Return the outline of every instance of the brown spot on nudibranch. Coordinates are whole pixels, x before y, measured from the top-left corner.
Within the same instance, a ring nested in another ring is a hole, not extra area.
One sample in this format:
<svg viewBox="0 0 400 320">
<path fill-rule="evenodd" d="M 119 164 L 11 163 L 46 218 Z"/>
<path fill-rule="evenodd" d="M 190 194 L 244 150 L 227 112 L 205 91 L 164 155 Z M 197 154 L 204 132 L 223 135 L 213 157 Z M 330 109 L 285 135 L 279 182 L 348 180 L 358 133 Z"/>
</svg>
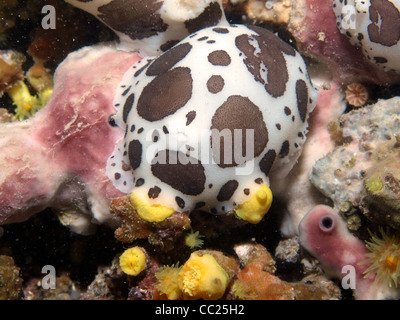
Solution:
<svg viewBox="0 0 400 320">
<path fill-rule="evenodd" d="M 217 196 L 217 200 L 221 202 L 226 201 L 228 201 L 232 196 L 236 190 L 239 184 L 236 180 L 230 180 L 222 186 Z"/>
<path fill-rule="evenodd" d="M 131 110 L 133 106 L 135 96 L 133 92 L 132 94 L 129 95 L 125 101 L 123 108 L 123 120 L 126 124 L 129 113 Z"/>
<path fill-rule="evenodd" d="M 188 43 L 182 43 L 172 48 L 153 61 L 146 71 L 146 75 L 151 76 L 156 76 L 165 73 L 173 67 L 177 63 L 185 57 L 190 51 L 193 46 Z"/>
<path fill-rule="evenodd" d="M 179 40 L 168 40 L 168 41 L 161 45 L 160 48 L 162 52 L 165 52 L 174 46 L 179 43 Z"/>
<path fill-rule="evenodd" d="M 207 7 L 205 9 L 199 16 L 193 19 L 185 21 L 185 26 L 189 33 L 191 34 L 198 30 L 217 25 L 221 19 L 223 14 L 220 6 L 218 2 L 213 2 Z"/>
<path fill-rule="evenodd" d="M 296 93 L 298 110 L 301 118 L 302 122 L 305 122 L 307 114 L 308 98 L 308 92 L 307 85 L 304 80 L 299 79 L 301 80 L 297 80 L 296 85 Z"/>
<path fill-rule="evenodd" d="M 218 50 L 211 52 L 208 56 L 208 61 L 212 64 L 218 66 L 227 66 L 231 63 L 231 59 L 228 53 L 224 50 Z"/>
<path fill-rule="evenodd" d="M 267 177 L 273 164 L 276 157 L 276 152 L 273 150 L 269 150 L 263 157 L 260 161 L 259 164 L 261 170 Z M 257 179 L 256 180 L 257 183 L 261 183 L 263 182 L 257 182 Z"/>
<path fill-rule="evenodd" d="M 185 206 L 185 201 L 181 198 L 177 196 L 175 199 L 175 200 L 179 207 L 183 209 Z"/>
<path fill-rule="evenodd" d="M 226 34 L 230 32 L 229 31 L 227 28 L 221 27 L 216 27 L 212 29 L 214 32 L 222 34 Z"/>
<path fill-rule="evenodd" d="M 133 170 L 137 169 L 140 166 L 142 154 L 142 144 L 137 140 L 132 140 L 129 144 L 128 151 L 130 164 L 132 169 Z"/>
<path fill-rule="evenodd" d="M 208 91 L 215 94 L 221 91 L 223 88 L 225 84 L 224 79 L 219 75 L 214 75 L 210 77 L 207 82 L 207 87 Z"/>
<path fill-rule="evenodd" d="M 369 15 L 370 19 L 373 23 L 370 24 L 367 29 L 371 41 L 389 47 L 395 45 L 399 42 L 400 38 L 400 13 L 398 8 L 396 8 L 394 4 L 389 1 L 385 0 L 370 0 L 371 4 L 369 8 Z"/>
<path fill-rule="evenodd" d="M 374 58 L 373 56 L 373 61 L 374 59 L 375 63 L 380 64 L 387 63 L 388 61 L 385 57 L 381 57 L 375 56 Z"/>
<path fill-rule="evenodd" d="M 99 13 L 98 18 L 104 23 L 113 29 L 127 35 L 134 40 L 138 40 L 146 38 L 167 30 L 168 26 L 162 19 L 158 12 L 164 2 L 153 0 L 142 0 L 140 5 L 138 5 L 137 0 L 113 0 L 97 9 Z"/>
<path fill-rule="evenodd" d="M 196 116 L 196 111 L 193 110 L 189 112 L 186 115 L 187 120 L 186 122 L 186 126 L 190 125 L 195 118 Z"/>
<path fill-rule="evenodd" d="M 290 148 L 289 141 L 285 140 L 282 144 L 281 149 L 278 156 L 280 157 L 278 158 L 282 158 L 285 157 L 289 154 Z"/>
<path fill-rule="evenodd" d="M 152 140 L 153 142 L 157 142 L 160 136 L 158 131 L 156 130 L 154 130 L 152 134 Z"/>
<path fill-rule="evenodd" d="M 250 35 L 244 34 L 237 37 L 236 36 L 235 43 L 238 49 L 245 55 L 244 62 L 249 72 L 253 74 L 255 80 L 263 84 L 265 88 L 265 90 L 275 98 L 283 95 L 286 89 L 286 84 L 289 78 L 286 61 L 283 53 L 293 56 L 296 54 L 295 50 L 289 45 L 277 37 L 271 32 L 263 28 L 254 26 L 247 27 L 257 33 L 256 35 Z M 267 67 L 267 73 L 262 72 L 262 63 Z M 254 40 L 258 46 L 257 50 L 253 44 Z"/>
<path fill-rule="evenodd" d="M 152 199 L 156 199 L 159 195 L 161 191 L 161 189 L 157 186 L 154 187 L 149 189 L 148 193 L 148 197 Z"/>
<path fill-rule="evenodd" d="M 130 171 L 131 171 L 131 166 L 128 164 L 122 161 L 121 160 L 122 164 L 122 167 L 121 165 L 122 170 L 127 172 Z"/>
<path fill-rule="evenodd" d="M 144 65 L 139 69 L 135 72 L 134 77 L 138 77 L 148 66 L 153 60 L 154 59 L 148 59 L 146 64 Z M 139 63 L 141 62 L 140 60 Z"/>
<path fill-rule="evenodd" d="M 174 113 L 188 102 L 192 95 L 192 91 L 193 81 L 191 75 L 190 69 L 186 67 L 178 67 L 161 74 L 152 80 L 143 90 L 138 100 L 137 107 L 137 111 L 139 115 L 146 120 L 151 121 L 157 121 L 162 119 L 165 117 Z"/>
<path fill-rule="evenodd" d="M 241 164 L 261 154 L 268 142 L 268 131 L 263 119 L 263 115 L 259 108 L 246 97 L 235 95 L 229 97 L 216 111 L 212 119 L 212 124 L 211 128 L 212 132 L 211 143 L 212 145 L 213 157 L 217 164 L 222 168 L 236 166 Z M 254 135 L 251 140 L 254 145 L 251 154 L 247 154 L 246 144 L 248 139 L 246 129 L 253 130 Z M 241 148 L 239 156 L 242 156 L 242 159 L 235 159 L 235 148 L 241 142 Z M 241 141 L 234 141 L 235 129 L 241 130 Z M 230 132 L 230 141 L 224 138 L 225 134 Z M 226 160 L 224 156 L 226 152 L 231 155 L 231 158 Z M 239 163 L 235 160 L 244 160 Z"/>
<path fill-rule="evenodd" d="M 163 150 L 158 152 L 152 162 L 151 166 L 151 170 L 154 176 L 156 177 L 173 188 L 187 195 L 199 195 L 204 189 L 204 185 L 206 181 L 205 172 L 204 174 L 205 169 L 198 159 L 189 156 L 179 151 Z"/>
</svg>

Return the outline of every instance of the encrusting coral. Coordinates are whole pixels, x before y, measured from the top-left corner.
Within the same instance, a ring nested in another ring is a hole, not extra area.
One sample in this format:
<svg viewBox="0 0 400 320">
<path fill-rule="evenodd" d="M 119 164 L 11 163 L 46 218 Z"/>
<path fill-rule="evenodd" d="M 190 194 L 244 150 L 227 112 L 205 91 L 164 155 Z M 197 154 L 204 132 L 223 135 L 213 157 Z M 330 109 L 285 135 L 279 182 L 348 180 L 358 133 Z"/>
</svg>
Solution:
<svg viewBox="0 0 400 320">
<path fill-rule="evenodd" d="M 157 282 L 155 285 L 156 289 L 160 292 L 161 295 L 165 295 L 168 300 L 177 300 L 182 298 L 182 292 L 179 287 L 179 275 L 181 268 L 178 264 L 176 265 L 168 266 L 164 266 L 161 270 L 155 273 L 155 277 L 157 278 Z"/>
<path fill-rule="evenodd" d="M 347 102 L 351 105 L 356 107 L 360 107 L 366 104 L 368 100 L 369 96 L 367 88 L 363 85 L 359 83 L 352 83 L 348 85 L 347 86 L 345 92 Z"/>
<path fill-rule="evenodd" d="M 399 261 L 400 257 L 400 238 L 398 234 L 391 231 L 387 228 L 385 232 L 384 228 L 380 228 L 380 236 L 370 233 L 371 239 L 366 243 L 366 247 L 370 252 L 366 254 L 367 259 L 363 263 L 368 265 L 368 268 L 364 271 L 365 277 L 375 276 L 376 285 L 387 285 L 390 287 L 398 287 L 400 280 L 400 265 Z"/>
</svg>

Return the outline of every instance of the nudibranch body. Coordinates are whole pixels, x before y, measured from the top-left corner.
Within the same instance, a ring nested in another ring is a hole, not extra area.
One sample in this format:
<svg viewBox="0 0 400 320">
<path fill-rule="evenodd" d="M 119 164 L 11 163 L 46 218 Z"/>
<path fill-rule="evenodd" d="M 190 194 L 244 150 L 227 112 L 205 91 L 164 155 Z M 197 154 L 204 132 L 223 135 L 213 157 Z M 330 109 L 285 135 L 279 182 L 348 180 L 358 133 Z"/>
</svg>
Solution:
<svg viewBox="0 0 400 320">
<path fill-rule="evenodd" d="M 400 74 L 400 0 L 355 0 L 349 1 L 337 0 L 333 0 L 333 6 L 337 19 L 337 24 L 341 32 L 349 37 L 352 43 L 361 47 L 364 54 L 370 61 L 381 66 L 385 71 L 394 71 Z"/>
<path fill-rule="evenodd" d="M 109 27 L 118 35 L 120 42 L 120 49 L 127 50 L 139 51 L 141 55 L 159 55 L 188 35 L 200 29 L 210 26 L 218 26 L 228 24 L 225 18 L 224 11 L 220 0 L 196 0 L 192 1 L 182 0 L 166 0 L 162 1 L 154 0 L 65 0 L 65 1 L 92 14 Z"/>
<path fill-rule="evenodd" d="M 120 140 L 107 164 L 107 173 L 116 188 L 126 193 L 131 193 L 131 203 L 141 217 L 148 221 L 161 221 L 174 212 L 192 211 L 196 208 L 213 213 L 223 213 L 235 210 L 241 218 L 252 223 L 258 223 L 268 210 L 272 199 L 268 177 L 271 171 L 281 171 L 283 176 L 289 171 L 299 156 L 306 137 L 308 116 L 315 104 L 317 93 L 310 81 L 305 63 L 298 52 L 272 33 L 260 27 L 237 25 L 206 28 L 192 34 L 157 58 L 146 58 L 131 68 L 125 75 L 115 99 L 117 113 L 114 118 L 115 123 L 125 130 L 125 137 Z"/>
</svg>

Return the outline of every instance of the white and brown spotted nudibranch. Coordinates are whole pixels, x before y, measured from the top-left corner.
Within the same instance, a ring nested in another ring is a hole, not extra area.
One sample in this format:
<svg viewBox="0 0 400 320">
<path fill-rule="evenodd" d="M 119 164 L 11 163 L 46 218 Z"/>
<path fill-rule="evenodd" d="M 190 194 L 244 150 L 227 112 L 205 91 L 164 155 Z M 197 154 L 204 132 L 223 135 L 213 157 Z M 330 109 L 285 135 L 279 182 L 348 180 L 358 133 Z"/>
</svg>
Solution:
<svg viewBox="0 0 400 320">
<path fill-rule="evenodd" d="M 117 145 L 107 164 L 107 173 L 119 190 L 131 194 L 131 203 L 141 217 L 148 221 L 161 221 L 174 212 L 186 212 L 198 208 L 216 214 L 234 210 L 239 217 L 251 223 L 258 223 L 270 207 L 272 199 L 268 178 L 270 171 L 285 170 L 296 162 L 306 138 L 308 117 L 315 104 L 317 93 L 310 81 L 304 61 L 296 50 L 266 29 L 254 26 L 233 25 L 222 27 L 209 27 L 192 34 L 157 58 L 148 58 L 135 65 L 125 74 L 115 101 L 116 108 L 115 123 L 125 130 L 125 136 Z"/>
<path fill-rule="evenodd" d="M 343 34 L 347 35 L 352 43 L 361 47 L 365 56 L 372 62 L 382 67 L 387 71 L 394 71 L 400 74 L 400 0 L 333 0 L 333 8 L 337 18 L 337 24 L 339 29 Z"/>
</svg>

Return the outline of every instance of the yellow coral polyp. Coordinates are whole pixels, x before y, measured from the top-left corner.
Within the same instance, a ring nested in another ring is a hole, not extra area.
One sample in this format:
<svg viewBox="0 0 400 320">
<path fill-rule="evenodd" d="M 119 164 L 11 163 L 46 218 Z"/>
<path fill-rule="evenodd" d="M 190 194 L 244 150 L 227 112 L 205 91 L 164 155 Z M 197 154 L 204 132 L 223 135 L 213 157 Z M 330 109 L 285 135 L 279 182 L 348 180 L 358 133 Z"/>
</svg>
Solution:
<svg viewBox="0 0 400 320">
<path fill-rule="evenodd" d="M 31 94 L 27 86 L 23 81 L 19 81 L 10 88 L 7 93 L 13 101 L 17 108 L 20 108 L 28 112 L 30 111 L 30 110 L 36 103 L 37 98 L 31 95 Z"/>
<path fill-rule="evenodd" d="M 381 238 L 374 234 L 371 234 L 371 241 L 367 242 L 366 246 L 370 252 L 366 254 L 366 260 L 361 263 L 370 265 L 364 272 L 366 278 L 373 276 L 375 276 L 375 283 L 386 284 L 390 287 L 398 287 L 400 278 L 400 265 L 399 261 L 400 257 L 400 236 L 397 234 L 389 232 L 389 230 L 384 231 L 383 228 L 380 228 Z"/>
<path fill-rule="evenodd" d="M 179 273 L 179 287 L 182 292 L 185 299 L 196 299 L 213 300 L 221 298 L 224 294 L 229 281 L 229 277 L 227 273 L 219 264 L 211 254 L 200 254 L 194 252 L 183 266 Z"/>
<path fill-rule="evenodd" d="M 365 186 L 370 193 L 376 192 L 382 190 L 383 186 L 383 184 L 381 180 L 377 177 L 371 177 L 365 181 Z"/>
<path fill-rule="evenodd" d="M 160 222 L 164 220 L 175 212 L 175 210 L 171 208 L 159 205 L 151 205 L 144 201 L 143 201 L 141 197 L 134 193 L 130 193 L 130 202 L 132 206 L 136 211 L 140 217 L 144 220 L 148 222 Z"/>
<path fill-rule="evenodd" d="M 124 251 L 122 255 L 120 256 L 119 261 L 120 266 L 123 272 L 127 274 L 132 276 L 136 276 L 140 274 L 146 267 L 146 256 L 142 249 L 141 249 L 137 247 L 133 247 Z"/>
<path fill-rule="evenodd" d="M 155 273 L 155 277 L 157 278 L 157 283 L 155 286 L 158 291 L 167 296 L 168 300 L 176 300 L 181 298 L 182 294 L 181 290 L 179 288 L 179 282 L 178 284 L 179 277 L 179 273 L 182 267 L 171 265 L 173 266 L 164 266 L 161 271 Z"/>
<path fill-rule="evenodd" d="M 192 230 L 190 233 L 186 235 L 185 240 L 185 245 L 191 248 L 191 249 L 198 248 L 202 246 L 204 242 L 201 238 L 205 236 L 199 234 L 199 231 L 193 232 Z"/>
<path fill-rule="evenodd" d="M 261 220 L 270 208 L 272 203 L 273 198 L 271 189 L 264 183 L 259 190 L 257 190 L 253 198 L 241 204 L 239 204 L 235 210 L 236 215 L 242 219 L 251 223 L 255 224 L 261 221 Z"/>
</svg>

